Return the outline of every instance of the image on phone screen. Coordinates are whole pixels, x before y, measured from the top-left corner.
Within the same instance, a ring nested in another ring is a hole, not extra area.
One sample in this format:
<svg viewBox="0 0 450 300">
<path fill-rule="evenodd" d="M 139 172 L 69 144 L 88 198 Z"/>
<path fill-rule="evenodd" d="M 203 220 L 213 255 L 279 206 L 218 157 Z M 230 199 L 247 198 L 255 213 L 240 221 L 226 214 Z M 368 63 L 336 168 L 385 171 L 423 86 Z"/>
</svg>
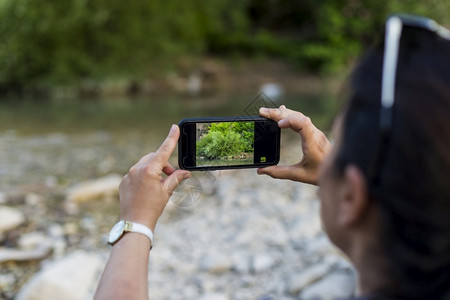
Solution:
<svg viewBox="0 0 450 300">
<path fill-rule="evenodd" d="M 213 166 L 236 165 L 250 165 L 254 163 L 255 121 L 247 122 L 224 122 L 202 123 L 196 123 L 196 166 Z"/>
</svg>

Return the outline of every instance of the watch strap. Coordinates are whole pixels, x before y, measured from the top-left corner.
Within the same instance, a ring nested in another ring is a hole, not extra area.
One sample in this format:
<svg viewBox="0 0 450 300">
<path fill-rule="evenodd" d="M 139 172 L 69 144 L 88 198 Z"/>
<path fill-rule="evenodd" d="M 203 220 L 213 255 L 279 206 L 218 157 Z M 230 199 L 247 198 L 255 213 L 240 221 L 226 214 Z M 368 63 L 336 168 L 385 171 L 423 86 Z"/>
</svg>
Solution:
<svg viewBox="0 0 450 300">
<path fill-rule="evenodd" d="M 142 234 L 148 237 L 151 243 L 150 248 L 151 250 L 154 244 L 153 234 L 152 230 L 148 227 L 142 224 L 134 222 L 129 221 L 125 221 L 125 225 L 124 232 L 133 232 Z"/>
</svg>

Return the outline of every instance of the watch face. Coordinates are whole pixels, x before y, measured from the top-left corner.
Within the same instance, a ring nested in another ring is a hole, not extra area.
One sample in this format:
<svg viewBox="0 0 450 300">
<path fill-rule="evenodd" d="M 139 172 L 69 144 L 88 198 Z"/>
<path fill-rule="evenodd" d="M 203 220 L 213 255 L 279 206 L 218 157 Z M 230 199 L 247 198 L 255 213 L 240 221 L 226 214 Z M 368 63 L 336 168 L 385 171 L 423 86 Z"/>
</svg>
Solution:
<svg viewBox="0 0 450 300">
<path fill-rule="evenodd" d="M 113 243 L 117 241 L 122 235 L 124 231 L 125 222 L 122 220 L 115 224 L 111 231 L 109 235 L 108 243 Z"/>
</svg>

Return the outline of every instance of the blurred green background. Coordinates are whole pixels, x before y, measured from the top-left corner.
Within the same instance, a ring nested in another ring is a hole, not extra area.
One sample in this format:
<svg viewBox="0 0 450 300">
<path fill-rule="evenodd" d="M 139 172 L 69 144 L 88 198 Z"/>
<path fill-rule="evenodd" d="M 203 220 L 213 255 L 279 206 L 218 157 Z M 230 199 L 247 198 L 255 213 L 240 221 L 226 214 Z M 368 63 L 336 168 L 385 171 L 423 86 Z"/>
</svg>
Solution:
<svg viewBox="0 0 450 300">
<path fill-rule="evenodd" d="M 188 0 L 137 0 L 133 1 L 105 0 L 0 0 L 0 91 L 2 95 L 19 95 L 48 96 L 54 87 L 78 85 L 82 83 L 100 83 L 110 79 L 137 83 L 144 78 L 158 78 L 174 72 L 181 59 L 191 62 L 206 56 L 219 57 L 232 60 L 238 58 L 250 59 L 277 58 L 287 62 L 302 72 L 334 74 L 346 69 L 373 39 L 374 35 L 379 32 L 386 17 L 394 11 L 422 14 L 432 17 L 445 24 L 450 24 L 450 2 L 435 0 L 422 1 L 414 0 L 320 0 Z"/>
</svg>

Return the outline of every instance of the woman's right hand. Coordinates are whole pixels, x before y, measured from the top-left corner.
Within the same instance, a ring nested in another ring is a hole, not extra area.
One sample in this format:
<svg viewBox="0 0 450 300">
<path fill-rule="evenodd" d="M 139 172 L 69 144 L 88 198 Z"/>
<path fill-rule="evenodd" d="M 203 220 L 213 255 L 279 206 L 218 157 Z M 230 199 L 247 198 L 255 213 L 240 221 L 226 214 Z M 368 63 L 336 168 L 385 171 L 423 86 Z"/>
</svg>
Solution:
<svg viewBox="0 0 450 300">
<path fill-rule="evenodd" d="M 323 132 L 316 128 L 308 117 L 299 112 L 288 109 L 283 105 L 278 108 L 266 108 L 262 107 L 259 111 L 261 116 L 277 121 L 280 128 L 290 128 L 299 134 L 301 139 L 303 155 L 302 159 L 298 163 L 288 166 L 273 166 L 257 169 L 258 174 L 265 174 L 277 179 L 288 179 L 301 182 L 313 184 L 317 185 L 319 168 L 324 159 L 331 149 L 331 145 Z"/>
</svg>

